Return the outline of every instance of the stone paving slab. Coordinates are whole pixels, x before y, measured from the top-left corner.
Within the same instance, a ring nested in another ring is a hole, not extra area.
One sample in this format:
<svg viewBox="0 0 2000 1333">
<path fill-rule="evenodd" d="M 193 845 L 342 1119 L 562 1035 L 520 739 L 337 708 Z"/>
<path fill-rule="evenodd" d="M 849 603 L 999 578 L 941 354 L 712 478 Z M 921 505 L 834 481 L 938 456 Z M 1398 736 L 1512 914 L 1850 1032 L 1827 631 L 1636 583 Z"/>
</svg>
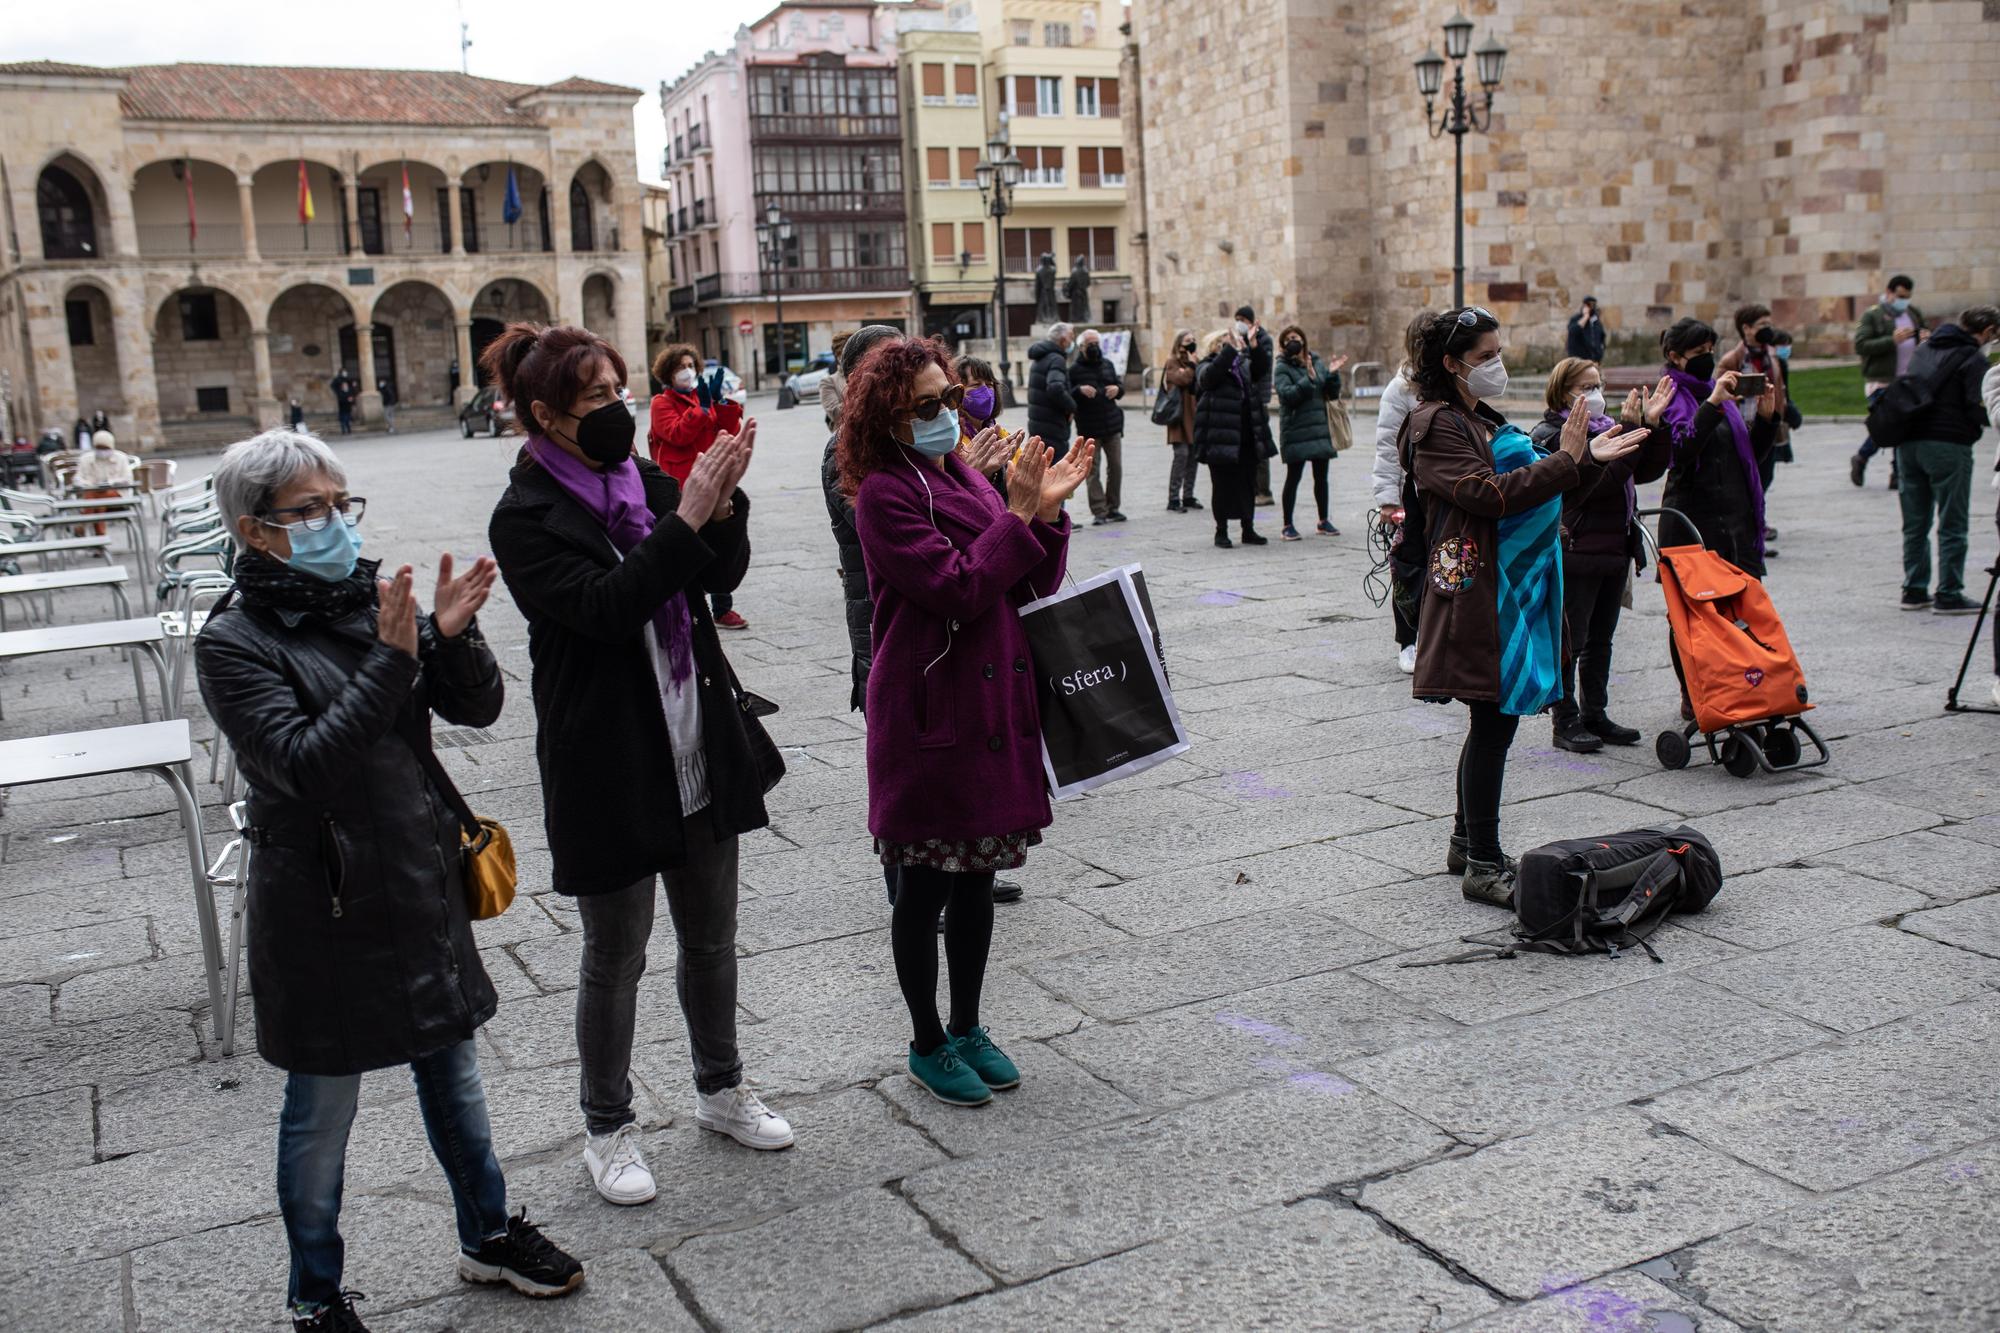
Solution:
<svg viewBox="0 0 2000 1333">
<path fill-rule="evenodd" d="M 480 617 L 511 684 L 502 718 L 442 753 L 457 782 L 514 834 L 525 891 L 510 912 L 475 929 L 502 1004 L 478 1039 L 512 1199 L 590 1266 L 585 1291 L 552 1305 L 463 1288 L 452 1273 L 450 1203 L 402 1074 L 366 1077 L 347 1172 L 348 1277 L 372 1326 L 407 1332 L 811 1326 L 1528 1328 L 1637 1330 L 1993 1327 L 2000 1286 L 1978 1247 L 1991 1228 L 2000 836 L 2000 726 L 1939 711 L 1969 623 L 1899 612 L 1895 497 L 1846 484 L 1850 428 L 1808 426 L 1773 504 L 1786 546 L 1768 581 L 1805 666 L 1835 760 L 1814 772 L 1735 780 L 1706 762 L 1668 773 L 1650 751 L 1679 704 L 1657 586 L 1642 578 L 1618 642 L 1611 711 L 1646 735 L 1638 747 L 1581 757 L 1550 749 L 1544 719 L 1525 720 L 1509 768 L 1502 834 L 1516 853 L 1552 838 L 1686 819 L 1716 838 L 1726 861 L 1722 898 L 1654 937 L 1661 954 L 1400 968 L 1506 936 L 1507 914 L 1465 902 L 1441 868 L 1464 710 L 1413 702 L 1382 610 L 1361 596 L 1362 537 L 1216 552 L 1202 523 L 1143 513 L 1116 529 L 1079 531 L 1077 573 L 1136 558 L 1146 567 L 1193 751 L 1055 811 L 1055 824 L 1018 875 L 1029 898 L 1000 912 L 980 1016 L 1025 1070 L 1024 1088 L 971 1113 L 929 1099 L 904 1072 L 910 1029 L 894 980 L 878 866 L 866 828 L 865 721 L 847 708 L 847 648 L 816 469 L 823 438 L 814 412 L 763 413 L 754 566 L 737 600 L 751 627 L 724 644 L 745 681 L 782 704 L 770 725 L 791 771 L 769 800 L 774 826 L 742 839 L 740 1038 L 748 1074 L 800 1133 L 796 1149 L 757 1155 L 693 1126 L 690 1062 L 663 923 L 641 991 L 634 1092 L 661 1199 L 623 1210 L 598 1200 L 580 1165 L 573 1010 L 581 931 L 574 903 L 548 891 L 524 624 L 502 591 Z M 14 791 L 0 805 L 0 1206 L 36 1224 L 0 1235 L 0 1328 L 118 1330 L 280 1328 L 284 1249 L 270 1160 L 284 1075 L 257 1060 L 247 1006 L 235 1059 L 216 1060 L 178 817 L 161 783 L 121 777 Z M 337 444 L 372 496 L 370 547 L 428 569 L 441 542 L 476 551 L 512 449 L 439 435 Z M 130 715 L 130 670 L 108 656 L 9 666 L 0 737 L 102 726 Z M 1164 488 L 1165 450 L 1134 450 L 1132 492 Z M 228 826 L 217 790 L 202 783 L 211 852 Z M 1993 530 L 1974 524 L 1972 563 L 1991 559 Z"/>
</svg>

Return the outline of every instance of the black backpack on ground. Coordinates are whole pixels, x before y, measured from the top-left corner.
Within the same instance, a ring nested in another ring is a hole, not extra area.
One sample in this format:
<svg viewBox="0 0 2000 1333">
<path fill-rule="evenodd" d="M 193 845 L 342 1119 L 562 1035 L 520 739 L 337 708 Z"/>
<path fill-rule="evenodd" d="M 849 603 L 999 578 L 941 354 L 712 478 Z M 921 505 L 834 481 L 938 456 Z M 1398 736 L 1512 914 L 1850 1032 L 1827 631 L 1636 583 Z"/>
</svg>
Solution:
<svg viewBox="0 0 2000 1333">
<path fill-rule="evenodd" d="M 1893 447 L 1908 440 L 1920 419 L 1935 403 L 1938 395 L 1974 357 L 1984 357 L 1979 348 L 1960 348 L 1966 355 L 1956 360 L 1944 360 L 1927 375 L 1905 374 L 1884 388 L 1869 407 L 1866 422 L 1869 438 L 1883 447 Z"/>
<path fill-rule="evenodd" d="M 1599 837 L 1558 841 L 1531 850 L 1519 859 L 1513 902 L 1516 918 L 1513 943 L 1402 965 L 1421 966 L 1510 958 L 1522 951 L 1573 954 L 1605 953 L 1614 956 L 1637 947 L 1658 963 L 1662 960 L 1647 941 L 1673 913 L 1703 911 L 1720 890 L 1723 878 L 1719 859 L 1710 841 L 1686 826 L 1650 827 Z M 1478 937 L 1466 937 L 1466 943 L 1483 943 Z"/>
</svg>

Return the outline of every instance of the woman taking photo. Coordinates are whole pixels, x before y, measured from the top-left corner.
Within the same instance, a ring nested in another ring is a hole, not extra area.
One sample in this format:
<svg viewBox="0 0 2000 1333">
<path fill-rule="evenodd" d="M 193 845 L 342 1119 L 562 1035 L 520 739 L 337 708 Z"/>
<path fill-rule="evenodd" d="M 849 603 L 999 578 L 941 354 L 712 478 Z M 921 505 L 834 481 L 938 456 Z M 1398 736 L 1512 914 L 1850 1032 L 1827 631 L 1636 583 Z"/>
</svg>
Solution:
<svg viewBox="0 0 2000 1333">
<path fill-rule="evenodd" d="M 473 1036 L 498 1005 L 471 932 L 460 853 L 461 827 L 449 798 L 431 783 L 430 714 L 469 728 L 490 726 L 502 711 L 502 675 L 473 618 L 494 585 L 494 564 L 483 557 L 462 574 L 442 554 L 431 615 L 417 612 L 410 566 L 378 581 L 378 562 L 357 560 L 365 499 L 349 495 L 344 470 L 327 446 L 310 436 L 277 429 L 232 446 L 213 476 L 215 500 L 236 544 L 235 588 L 214 611 L 195 645 L 198 688 L 247 779 L 250 857 L 248 961 L 260 1056 L 289 1073 L 278 1128 L 277 1194 L 292 1258 L 287 1298 L 294 1329 L 366 1333 L 341 1282 L 344 1246 L 338 1229 L 346 1148 L 364 1071 L 409 1065 L 429 1140 L 449 1182 L 457 1216 L 460 1277 L 550 1297 L 576 1288 L 583 1268 L 506 1205 L 506 1187 L 494 1148 Z"/>
<path fill-rule="evenodd" d="M 1261 460 L 1266 410 L 1250 390 L 1252 385 L 1271 374 L 1268 352 L 1249 345 L 1232 328 L 1211 333 L 1204 344 L 1204 357 L 1196 371 L 1196 402 L 1194 432 L 1196 461 L 1209 467 L 1216 548 L 1231 549 L 1229 522 L 1239 522 L 1243 544 L 1257 546 L 1269 543 L 1254 529 L 1254 492 L 1257 463 Z"/>
<path fill-rule="evenodd" d="M 1597 469 L 1595 481 L 1572 489 L 1563 495 L 1562 527 L 1567 536 L 1562 558 L 1565 611 L 1572 649 L 1563 664 L 1563 693 L 1553 712 L 1553 744 L 1576 753 L 1593 753 L 1606 744 L 1626 746 L 1638 743 L 1642 734 L 1607 717 L 1607 703 L 1612 644 L 1634 563 L 1643 559 L 1642 540 L 1635 526 L 1636 486 L 1659 479 L 1668 464 L 1669 436 L 1662 419 L 1675 387 L 1664 377 L 1650 394 L 1632 389 L 1615 424 L 1607 414 L 1599 363 L 1567 357 L 1551 370 L 1546 391 L 1547 410 L 1529 435 L 1539 451 L 1553 451 L 1571 414 L 1582 411 L 1588 418 L 1588 434 L 1601 435 L 1619 425 L 1648 431 L 1639 452 Z"/>
<path fill-rule="evenodd" d="M 1501 848 L 1499 816 L 1506 757 L 1520 717 L 1539 713 L 1560 698 L 1560 665 L 1564 647 L 1559 563 L 1561 495 L 1637 448 L 1646 433 L 1612 431 L 1592 440 L 1584 413 L 1572 413 L 1561 432 L 1559 450 L 1545 457 L 1489 404 L 1507 390 L 1498 321 L 1481 307 L 1446 310 L 1423 329 L 1413 376 L 1419 402 L 1403 426 L 1402 447 L 1410 512 L 1403 541 L 1420 518 L 1426 555 L 1413 693 L 1418 699 L 1465 701 L 1471 718 L 1458 769 L 1458 801 L 1446 867 L 1461 875 L 1464 897 L 1504 907 L 1511 904 L 1514 870 Z"/>
<path fill-rule="evenodd" d="M 992 930 L 994 873 L 1019 867 L 1051 817 L 1040 753 L 1036 684 L 1017 607 L 1056 590 L 1064 569 L 1070 526 L 1062 505 L 1089 474 L 1096 443 L 1081 439 L 1058 464 L 1039 438 L 1030 438 L 1008 469 L 1005 497 L 958 457 L 958 409 L 965 391 L 949 377 L 945 352 L 934 340 L 899 338 L 878 344 L 860 361 L 849 383 L 838 447 L 842 487 L 851 497 L 874 600 L 873 664 L 867 681 L 869 827 L 884 865 L 899 868 L 890 935 L 898 980 L 913 1022 L 908 1070 L 933 1096 L 956 1105 L 978 1105 L 1019 1082 L 1019 1072 L 987 1035 L 978 1010 Z M 949 971 L 949 1028 L 937 1015 L 937 934 L 940 911 Z"/>
<path fill-rule="evenodd" d="M 1660 335 L 1666 373 L 1675 390 L 1663 416 L 1671 438 L 1671 460 L 1663 498 L 1664 505 L 1685 515 L 1697 529 L 1691 534 L 1669 519 L 1662 534 L 1663 545 L 1697 541 L 1759 579 L 1764 576 L 1764 498 L 1757 459 L 1775 440 L 1778 385 L 1772 381 L 1757 400 L 1752 415 L 1746 419 L 1736 399 L 1739 372 L 1716 372 L 1716 335 L 1711 325 L 1685 317 Z"/>
<path fill-rule="evenodd" d="M 1168 512 L 1183 513 L 1205 508 L 1195 497 L 1196 474 L 1199 466 L 1192 456 L 1196 407 L 1195 338 L 1189 330 L 1175 331 L 1160 377 L 1160 392 L 1176 389 L 1181 394 L 1179 414 L 1165 426 L 1165 439 L 1172 451 Z"/>
<path fill-rule="evenodd" d="M 737 837 L 768 822 L 763 796 L 776 775 L 759 756 L 702 595 L 732 591 L 748 565 L 748 498 L 736 487 L 751 459 L 756 426 L 718 437 L 680 483 L 632 455 L 634 422 L 617 397 L 626 369 L 616 350 L 585 329 L 512 324 L 486 349 L 481 363 L 530 432 L 490 522 L 489 538 L 499 569 L 528 625 L 539 769 L 555 891 L 576 897 L 584 936 L 576 1021 L 587 1170 L 600 1194 L 614 1204 L 640 1204 L 654 1198 L 654 1180 L 641 1154 L 629 1075 L 638 986 L 655 917 L 656 880 L 662 880 L 678 944 L 676 982 L 693 1056 L 696 1123 L 758 1150 L 788 1147 L 793 1133 L 745 1083 L 736 1034 Z"/>
<path fill-rule="evenodd" d="M 677 483 L 685 483 L 696 460 L 722 436 L 740 434 L 745 423 L 743 393 L 724 394 L 725 367 L 703 376 L 698 352 L 689 344 L 668 345 L 654 360 L 651 376 L 663 389 L 651 399 L 647 448 L 655 464 Z M 733 592 L 711 596 L 714 622 L 719 629 L 746 630 L 749 622 L 733 609 Z"/>
<path fill-rule="evenodd" d="M 1301 478 L 1306 466 L 1311 465 L 1319 535 L 1340 535 L 1329 519 L 1328 465 L 1334 454 L 1327 403 L 1338 400 L 1342 388 L 1338 370 L 1347 363 L 1343 356 L 1329 366 L 1308 350 L 1303 330 L 1295 325 L 1283 329 L 1278 338 L 1279 355 L 1275 370 L 1275 389 L 1280 404 L 1281 454 L 1287 467 L 1282 493 L 1283 528 L 1280 537 L 1286 541 L 1302 540 L 1294 524 L 1294 510 Z"/>
</svg>

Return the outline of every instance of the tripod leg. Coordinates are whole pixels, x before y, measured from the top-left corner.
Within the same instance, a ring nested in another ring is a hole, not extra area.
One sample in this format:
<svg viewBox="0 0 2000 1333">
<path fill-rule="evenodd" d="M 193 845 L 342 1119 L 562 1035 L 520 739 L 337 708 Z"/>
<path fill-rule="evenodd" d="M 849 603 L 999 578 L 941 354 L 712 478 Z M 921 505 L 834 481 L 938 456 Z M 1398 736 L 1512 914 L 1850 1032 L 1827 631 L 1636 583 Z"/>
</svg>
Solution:
<svg viewBox="0 0 2000 1333">
<path fill-rule="evenodd" d="M 1970 707 L 1959 704 L 1958 697 L 1993 601 L 1996 585 L 2000 585 L 2000 561 L 1996 561 L 1995 565 L 1989 570 L 1989 582 L 1977 617 L 1956 677 L 1947 694 L 1946 710 L 1951 712 L 1964 711 L 1995 711 L 1989 709 Z"/>
</svg>

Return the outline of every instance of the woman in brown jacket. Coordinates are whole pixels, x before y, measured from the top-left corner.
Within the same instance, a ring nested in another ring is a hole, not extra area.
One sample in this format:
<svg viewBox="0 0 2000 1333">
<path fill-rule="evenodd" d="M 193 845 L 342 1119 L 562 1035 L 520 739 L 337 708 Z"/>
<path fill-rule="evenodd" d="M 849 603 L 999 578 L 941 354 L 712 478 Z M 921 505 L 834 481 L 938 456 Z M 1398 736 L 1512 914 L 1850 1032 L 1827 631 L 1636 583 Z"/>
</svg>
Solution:
<svg viewBox="0 0 2000 1333">
<path fill-rule="evenodd" d="M 1176 387 L 1181 393 L 1180 417 L 1166 426 L 1166 441 L 1173 451 L 1168 512 L 1180 513 L 1204 508 L 1194 495 L 1198 465 L 1193 456 L 1195 405 L 1195 337 L 1189 330 L 1176 330 L 1161 375 L 1160 393 Z"/>
<path fill-rule="evenodd" d="M 1445 311 L 1424 330 L 1413 377 L 1420 402 L 1403 427 L 1400 447 L 1411 517 L 1423 516 L 1426 591 L 1421 605 L 1413 692 L 1418 699 L 1464 701 L 1471 720 L 1459 763 L 1457 811 L 1446 864 L 1467 898 L 1505 907 L 1511 903 L 1514 871 L 1499 842 L 1499 809 L 1507 754 L 1520 716 L 1540 712 L 1560 698 L 1563 645 L 1559 497 L 1602 465 L 1624 457 L 1645 441 L 1646 431 L 1616 428 L 1590 440 L 1585 413 L 1572 413 L 1561 434 L 1559 450 L 1544 456 L 1491 406 L 1507 389 L 1498 321 L 1479 306 Z"/>
</svg>

